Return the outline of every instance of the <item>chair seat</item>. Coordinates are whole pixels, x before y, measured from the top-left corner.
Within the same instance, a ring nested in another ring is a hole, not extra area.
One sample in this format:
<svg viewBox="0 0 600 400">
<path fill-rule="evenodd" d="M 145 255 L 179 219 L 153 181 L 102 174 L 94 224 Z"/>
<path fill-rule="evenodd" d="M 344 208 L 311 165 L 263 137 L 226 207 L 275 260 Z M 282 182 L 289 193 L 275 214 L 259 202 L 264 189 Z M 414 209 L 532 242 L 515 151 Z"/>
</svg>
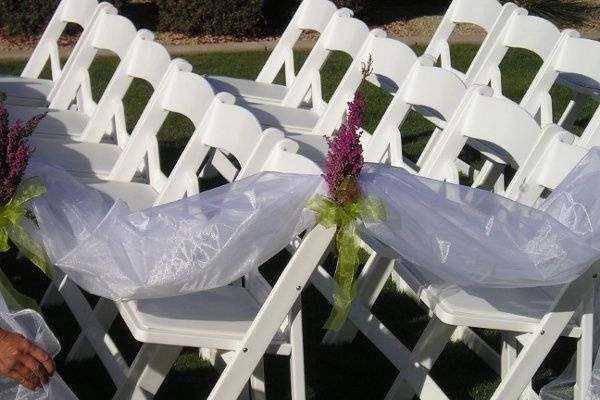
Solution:
<svg viewBox="0 0 600 400">
<path fill-rule="evenodd" d="M 31 144 L 35 147 L 34 158 L 42 160 L 50 164 L 60 166 L 75 175 L 88 175 L 104 177 L 108 176 L 119 157 L 122 151 L 119 147 L 113 144 L 103 143 L 92 143 L 80 142 L 67 138 L 61 140 L 57 140 L 46 137 L 33 136 L 30 140 Z"/>
<path fill-rule="evenodd" d="M 7 97 L 6 104 L 26 106 L 35 106 L 44 107 L 48 105 L 47 99 L 54 85 L 53 81 L 42 79 L 34 79 L 11 76 L 0 76 L 0 92 L 4 93 Z"/>
<path fill-rule="evenodd" d="M 121 314 L 133 335 L 138 341 L 158 344 L 213 348 L 225 350 L 236 350 L 247 331 L 258 313 L 260 306 L 247 290 L 238 286 L 227 286 L 215 289 L 182 296 L 158 299 L 126 301 L 117 303 Z M 274 344 L 285 344 L 283 337 L 279 336 L 274 340 Z"/>
<path fill-rule="evenodd" d="M 414 267 L 396 263 L 396 270 L 407 284 L 434 313 L 441 320 L 450 325 L 474 327 L 488 329 L 508 330 L 518 332 L 530 332 L 535 330 L 540 320 L 550 308 L 560 289 L 559 287 L 527 288 L 517 289 L 461 288 L 455 285 L 443 284 L 437 279 L 419 271 Z"/>
<path fill-rule="evenodd" d="M 567 73 L 561 73 L 558 78 L 558 82 L 563 85 L 568 87 L 578 93 L 585 94 L 594 98 L 598 101 L 600 98 L 600 83 L 595 80 L 579 74 Z"/>
<path fill-rule="evenodd" d="M 321 167 L 325 167 L 325 160 L 328 150 L 328 145 L 327 140 L 324 136 L 309 134 L 288 134 L 286 137 L 297 142 L 299 146 L 298 152 L 297 153 L 308 158 Z"/>
<path fill-rule="evenodd" d="M 42 107 L 7 106 L 11 121 L 18 121 L 24 122 L 39 114 L 47 113 L 46 117 L 41 121 L 34 133 L 35 135 L 70 136 L 79 136 L 84 130 L 90 118 L 81 112 L 69 110 L 52 110 Z"/>
<path fill-rule="evenodd" d="M 242 98 L 249 103 L 270 104 L 280 104 L 284 99 L 288 91 L 287 87 L 283 85 L 259 82 L 249 80 L 226 77 L 218 76 L 204 76 L 216 92 L 227 92 Z"/>
<path fill-rule="evenodd" d="M 151 185 L 139 182 L 125 182 L 109 181 L 87 176 L 82 176 L 77 178 L 83 183 L 97 190 L 111 200 L 124 200 L 132 211 L 144 210 L 153 206 L 159 194 Z"/>
<path fill-rule="evenodd" d="M 311 133 L 321 116 L 312 110 L 271 105 L 251 104 L 244 107 L 253 113 L 263 126 L 268 127 L 272 127 L 281 129 L 289 133 Z"/>
</svg>

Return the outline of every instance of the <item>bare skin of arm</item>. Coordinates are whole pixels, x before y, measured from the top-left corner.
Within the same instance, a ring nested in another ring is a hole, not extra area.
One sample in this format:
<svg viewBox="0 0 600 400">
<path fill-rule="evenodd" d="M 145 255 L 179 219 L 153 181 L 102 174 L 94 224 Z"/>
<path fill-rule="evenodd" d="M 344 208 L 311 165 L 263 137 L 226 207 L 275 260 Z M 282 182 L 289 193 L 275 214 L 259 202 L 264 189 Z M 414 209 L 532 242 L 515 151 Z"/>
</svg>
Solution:
<svg viewBox="0 0 600 400">
<path fill-rule="evenodd" d="M 8 377 L 20 384 L 31 390 L 36 390 L 42 387 L 42 385 L 48 383 L 49 377 L 53 375 L 55 371 L 55 366 L 51 357 L 43 350 L 29 341 L 21 335 L 6 331 L 0 330 L 0 374 Z"/>
</svg>

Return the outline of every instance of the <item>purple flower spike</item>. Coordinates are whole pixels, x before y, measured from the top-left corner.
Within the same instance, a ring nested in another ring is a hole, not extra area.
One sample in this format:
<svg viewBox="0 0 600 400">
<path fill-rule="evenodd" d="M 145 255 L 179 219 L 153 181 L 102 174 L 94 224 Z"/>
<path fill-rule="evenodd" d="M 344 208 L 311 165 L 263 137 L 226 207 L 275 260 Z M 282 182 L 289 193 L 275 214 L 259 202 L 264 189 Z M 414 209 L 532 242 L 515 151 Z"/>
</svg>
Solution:
<svg viewBox="0 0 600 400">
<path fill-rule="evenodd" d="M 345 204 L 349 197 L 338 192 L 343 182 L 349 178 L 355 181 L 361 171 L 364 164 L 363 149 L 360 140 L 359 130 L 362 125 L 365 103 L 364 98 L 361 93 L 357 92 L 352 102 L 348 103 L 348 113 L 347 122 L 341 126 L 334 138 L 328 139 L 329 149 L 326 161 L 326 172 L 323 176 L 328 185 L 329 192 L 330 196 L 340 204 Z"/>
<path fill-rule="evenodd" d="M 27 139 L 37 127 L 39 123 L 45 116 L 45 114 L 35 116 L 24 125 L 17 121 L 11 126 L 9 122 L 9 117 L 8 112 L 3 103 L 0 103 L 0 206 L 5 205 L 14 196 L 15 192 L 21 181 L 33 150 L 29 146 Z"/>
</svg>

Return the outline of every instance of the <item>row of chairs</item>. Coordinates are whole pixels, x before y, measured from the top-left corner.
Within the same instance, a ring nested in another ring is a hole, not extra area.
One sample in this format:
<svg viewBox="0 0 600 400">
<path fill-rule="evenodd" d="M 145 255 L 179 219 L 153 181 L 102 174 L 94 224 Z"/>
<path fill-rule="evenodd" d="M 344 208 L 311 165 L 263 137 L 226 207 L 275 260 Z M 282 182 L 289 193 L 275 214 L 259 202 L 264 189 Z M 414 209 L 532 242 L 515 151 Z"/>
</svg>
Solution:
<svg viewBox="0 0 600 400">
<path fill-rule="evenodd" d="M 23 118 L 47 109 L 30 106 L 46 103 L 51 110 L 33 138 L 40 157 L 61 165 L 84 181 L 111 197 L 125 199 L 136 210 L 198 193 L 197 171 L 211 166 L 230 181 L 264 169 L 318 173 L 318 166 L 302 157 L 291 154 L 294 150 L 320 163 L 327 146 L 321 135 L 331 135 L 344 117 L 345 105 L 360 84 L 362 64 L 372 57 L 374 74 L 367 80 L 395 97 L 373 134 L 363 133 L 367 161 L 388 162 L 427 177 L 458 182 L 461 150 L 468 145 L 480 150 L 488 161 L 475 180 L 474 187 L 491 188 L 521 202 L 525 187 L 535 190 L 526 194 L 528 205 L 540 199 L 542 187 L 551 190 L 597 138 L 597 114 L 580 137 L 566 133 L 586 95 L 594 96 L 600 48 L 596 42 L 578 38 L 575 31 L 560 32 L 552 24 L 510 4 L 501 6 L 495 1 L 454 1 L 423 57 L 418 58 L 410 48 L 377 30 L 371 31 L 347 9 L 339 10 L 328 1 L 304 0 L 256 81 L 194 75 L 184 60 L 172 60 L 148 31 L 138 31 L 109 4 L 89 5 L 85 18 L 82 3 L 63 0 L 40 44 L 51 61 L 58 59 L 48 31 L 56 32 L 67 23 L 79 21 L 85 30 L 64 67 L 52 65 L 54 81 L 43 81 L 32 75 L 23 79 L 1 78 L 0 89 L 7 93 L 12 117 Z M 154 393 L 182 345 L 222 349 L 229 364 L 211 398 L 224 398 L 224 389 L 233 395 L 250 378 L 255 396 L 261 396 L 261 372 L 252 361 L 247 366 L 240 342 L 256 340 L 255 324 L 263 335 L 276 327 L 267 344 L 291 356 L 293 398 L 303 398 L 300 312 L 294 294 L 281 292 L 290 279 L 285 273 L 272 292 L 259 274 L 247 280 L 244 288 L 230 287 L 221 290 L 233 292 L 221 308 L 206 299 L 210 293 L 158 301 L 135 301 L 113 304 L 105 299 L 92 311 L 79 289 L 64 276 L 56 283 L 84 331 L 70 355 L 79 353 L 89 339 L 125 398 L 133 393 Z M 373 252 L 361 275 L 361 304 L 355 305 L 350 318 L 405 374 L 398 379 L 397 388 L 405 381 L 423 398 L 444 394 L 427 375 L 429 358 L 413 368 L 407 366 L 407 350 L 380 325 L 380 333 L 374 333 L 368 310 L 391 271 L 410 288 L 411 276 L 400 263 L 396 266 L 380 254 Z M 502 97 L 499 67 L 509 48 L 528 48 L 545 61 L 520 105 Z M 193 122 L 196 129 L 173 171 L 166 177 L 161 170 L 156 135 L 169 113 L 183 114 Z M 477 23 L 489 33 L 465 75 L 451 68 L 448 39 L 455 24 L 464 22 Z M 438 127 L 417 164 L 404 159 L 399 131 L 411 109 L 421 114 Z M 138 340 L 154 344 L 145 346 L 131 368 L 127 368 L 106 331 L 118 309 Z M 148 81 L 155 91 L 131 134 L 126 129 L 123 98 L 134 77 Z M 348 53 L 354 59 L 329 102 L 322 101 L 319 71 L 333 50 Z M 89 69 L 99 50 L 109 50 L 120 56 L 120 63 L 98 104 L 92 99 Z M 307 270 L 316 266 L 331 239 L 331 232 L 318 228 L 303 240 L 290 264 L 302 263 Z M 252 305 L 238 293 L 259 287 L 261 294 L 251 293 L 257 306 L 238 319 L 249 323 L 218 331 L 204 312 L 218 310 L 221 315 L 235 315 L 236 301 Z M 547 125 L 554 120 L 549 89 L 557 82 L 576 89 L 576 95 L 557 126 Z M 304 29 L 318 30 L 322 34 L 300 71 L 295 75 L 292 46 Z M 292 302 L 281 319 L 274 322 L 260 316 L 277 294 Z M 326 295 L 331 294 L 331 279 L 320 267 L 312 282 Z M 156 309 L 164 317 L 179 309 L 193 309 L 195 314 L 179 318 L 187 323 L 174 329 L 172 318 L 157 318 Z M 531 375 L 511 372 L 520 365 L 509 360 L 503 366 L 507 380 L 527 378 Z M 507 187 L 499 178 L 505 165 L 517 168 L 517 175 Z M 591 347 L 587 325 L 583 323 L 577 337 L 585 350 Z M 584 385 L 592 354 L 582 357 L 580 389 Z M 520 389 L 519 385 L 505 384 L 499 388 L 499 398 Z M 432 297 L 429 283 L 420 282 L 413 291 Z M 285 70 L 286 86 L 272 83 L 282 66 Z M 179 306 L 187 300 L 192 304 L 211 304 L 210 310 Z M 443 332 L 451 331 L 448 326 L 477 326 L 446 321 Z M 279 329 L 288 340 L 276 347 Z M 251 358 L 260 357 L 263 339 Z M 422 351 L 431 351 L 426 334 Z M 442 302 L 422 302 L 429 308 Z M 237 159 L 241 169 L 231 162 L 231 155 Z M 275 166 L 270 160 L 289 160 Z M 524 332 L 531 332 L 536 323 L 532 322 Z M 430 335 L 440 335 L 433 326 Z M 490 84 L 493 89 L 476 86 Z M 516 358 L 515 344 L 510 349 Z M 181 332 L 190 332 L 185 340 Z"/>
</svg>

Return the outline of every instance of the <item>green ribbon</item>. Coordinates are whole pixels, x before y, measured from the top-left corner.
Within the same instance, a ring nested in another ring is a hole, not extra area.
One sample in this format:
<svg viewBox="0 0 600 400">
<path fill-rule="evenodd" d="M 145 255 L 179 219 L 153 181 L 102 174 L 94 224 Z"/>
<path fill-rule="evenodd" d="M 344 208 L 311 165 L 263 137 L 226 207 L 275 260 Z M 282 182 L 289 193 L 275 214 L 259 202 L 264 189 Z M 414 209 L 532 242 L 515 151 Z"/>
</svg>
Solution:
<svg viewBox="0 0 600 400">
<path fill-rule="evenodd" d="M 359 264 L 360 241 L 356 233 L 357 223 L 360 220 L 364 222 L 383 222 L 387 216 L 381 199 L 373 196 L 363 198 L 359 198 L 355 201 L 342 206 L 338 204 L 333 200 L 327 197 L 319 195 L 308 202 L 306 207 L 316 212 L 316 222 L 327 228 L 337 226 L 336 240 L 337 254 L 337 264 L 334 276 L 333 303 L 333 310 L 325 324 L 324 328 L 329 330 L 338 331 L 346 321 L 356 290 L 354 280 Z"/>
<path fill-rule="evenodd" d="M 30 237 L 21 224 L 22 218 L 26 216 L 28 211 L 24 206 L 24 204 L 35 198 L 42 196 L 47 191 L 38 178 L 31 178 L 21 183 L 12 199 L 5 205 L 0 208 L 0 253 L 10 250 L 10 242 L 14 243 L 18 250 L 51 279 L 54 277 L 54 271 L 52 263 L 49 260 L 42 246 Z M 8 301 L 16 302 L 24 308 L 32 308 L 32 300 L 18 293 L 12 286 L 4 274 L 0 275 L 0 290 L 9 297 Z"/>
</svg>

